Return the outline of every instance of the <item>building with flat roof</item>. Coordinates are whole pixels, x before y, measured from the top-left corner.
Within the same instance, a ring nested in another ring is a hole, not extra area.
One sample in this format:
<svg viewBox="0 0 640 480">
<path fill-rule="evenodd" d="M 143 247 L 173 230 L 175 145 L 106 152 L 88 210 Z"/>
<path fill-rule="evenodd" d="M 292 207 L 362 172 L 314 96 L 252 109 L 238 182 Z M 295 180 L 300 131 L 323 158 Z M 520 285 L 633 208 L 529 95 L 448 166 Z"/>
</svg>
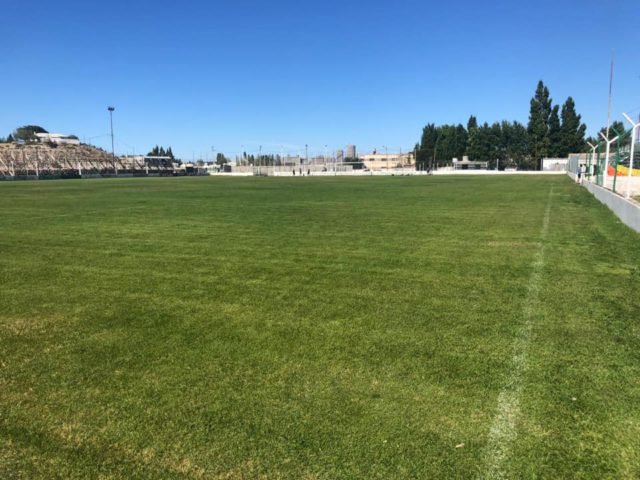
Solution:
<svg viewBox="0 0 640 480">
<path fill-rule="evenodd" d="M 488 170 L 489 161 L 473 161 L 469 160 L 467 156 L 464 156 L 462 162 L 455 157 L 452 162 L 454 170 Z"/>
<path fill-rule="evenodd" d="M 374 151 L 373 153 L 361 155 L 360 159 L 364 164 L 366 168 L 374 170 L 400 168 L 411 166 L 415 164 L 413 152 L 401 153 L 378 153 Z"/>
<path fill-rule="evenodd" d="M 52 133 L 35 133 L 36 136 L 39 142 L 44 143 L 66 144 L 73 145 L 79 145 L 80 141 L 77 136 L 71 135 L 67 135 Z"/>
</svg>

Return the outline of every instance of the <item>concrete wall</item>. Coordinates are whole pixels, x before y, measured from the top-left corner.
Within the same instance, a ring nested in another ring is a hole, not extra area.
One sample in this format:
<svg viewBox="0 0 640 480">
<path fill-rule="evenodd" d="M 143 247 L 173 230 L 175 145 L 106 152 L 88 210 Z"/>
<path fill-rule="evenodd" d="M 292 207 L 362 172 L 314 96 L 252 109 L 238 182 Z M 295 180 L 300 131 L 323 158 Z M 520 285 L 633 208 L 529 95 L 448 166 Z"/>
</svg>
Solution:
<svg viewBox="0 0 640 480">
<path fill-rule="evenodd" d="M 631 196 L 636 196 L 640 195 L 640 177 L 636 176 L 632 176 L 630 182 L 628 176 L 618 175 L 616 182 L 616 191 L 622 195 L 626 195 L 627 185 L 630 184 L 630 189 Z M 607 176 L 606 181 L 606 187 L 611 190 L 613 186 L 614 176 Z"/>
<path fill-rule="evenodd" d="M 584 182 L 584 186 L 602 203 L 608 206 L 620 219 L 624 223 L 636 231 L 640 232 L 640 205 L 630 200 L 624 198 L 590 182 Z"/>
</svg>

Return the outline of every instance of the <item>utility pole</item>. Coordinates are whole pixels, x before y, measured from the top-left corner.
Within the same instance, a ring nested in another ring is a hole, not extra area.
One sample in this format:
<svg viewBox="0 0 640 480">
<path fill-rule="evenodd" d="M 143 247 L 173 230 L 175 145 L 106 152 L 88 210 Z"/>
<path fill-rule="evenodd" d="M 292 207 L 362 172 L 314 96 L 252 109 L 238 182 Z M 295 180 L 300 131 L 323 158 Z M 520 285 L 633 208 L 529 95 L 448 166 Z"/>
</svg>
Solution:
<svg viewBox="0 0 640 480">
<path fill-rule="evenodd" d="M 112 160 L 116 176 L 117 176 L 118 172 L 117 166 L 115 158 L 114 145 L 113 123 L 112 117 L 113 111 L 116 109 L 112 106 L 108 106 L 108 110 L 110 115 L 111 139 L 112 149 Z"/>
</svg>

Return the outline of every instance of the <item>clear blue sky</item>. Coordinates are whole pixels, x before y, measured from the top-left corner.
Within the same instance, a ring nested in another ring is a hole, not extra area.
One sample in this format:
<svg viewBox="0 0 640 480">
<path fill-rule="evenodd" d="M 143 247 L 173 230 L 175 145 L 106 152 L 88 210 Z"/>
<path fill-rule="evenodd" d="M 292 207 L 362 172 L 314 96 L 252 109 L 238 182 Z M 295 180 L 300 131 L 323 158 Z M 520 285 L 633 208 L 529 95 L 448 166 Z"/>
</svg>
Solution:
<svg viewBox="0 0 640 480">
<path fill-rule="evenodd" d="M 51 132 L 72 133 L 110 149 L 107 105 L 113 104 L 117 153 L 145 153 L 155 144 L 169 145 L 184 159 L 211 153 L 211 147 L 232 155 L 240 150 L 280 152 L 280 144 L 291 152 L 307 143 L 312 153 L 356 143 L 360 152 L 385 145 L 391 150 L 412 148 L 426 122 L 466 124 L 469 114 L 475 114 L 480 122 L 506 119 L 527 122 L 530 99 L 540 78 L 546 83 L 556 104 L 571 94 L 591 133 L 606 123 L 609 60 L 612 48 L 616 50 L 613 113 L 619 119 L 622 111 L 640 112 L 640 5 L 630 0 L 590 1 L 555 0 L 482 2 L 472 0 L 450 1 L 245 1 L 40 1 L 8 1 L 1 7 L 0 106 L 0 135 L 4 136 L 21 124 L 40 124 Z"/>
</svg>

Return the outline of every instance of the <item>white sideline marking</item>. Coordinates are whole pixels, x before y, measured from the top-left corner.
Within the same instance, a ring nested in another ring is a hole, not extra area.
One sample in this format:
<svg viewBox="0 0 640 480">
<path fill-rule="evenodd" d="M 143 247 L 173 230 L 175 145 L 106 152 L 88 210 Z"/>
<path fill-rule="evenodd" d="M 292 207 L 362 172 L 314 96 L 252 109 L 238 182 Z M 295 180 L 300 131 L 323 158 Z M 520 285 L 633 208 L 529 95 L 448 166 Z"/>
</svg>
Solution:
<svg viewBox="0 0 640 480">
<path fill-rule="evenodd" d="M 503 479 L 508 477 L 504 470 L 505 462 L 517 435 L 516 424 L 520 411 L 520 396 L 522 389 L 523 378 L 528 366 L 527 357 L 527 351 L 536 314 L 536 307 L 539 295 L 542 271 L 544 264 L 545 241 L 548 233 L 553 189 L 552 185 L 549 193 L 542 226 L 538 248 L 532 266 L 532 270 L 522 311 L 523 321 L 514 341 L 511 375 L 507 383 L 503 388 L 498 397 L 497 410 L 490 430 L 485 460 L 484 474 L 479 478 L 490 479 Z"/>
</svg>

